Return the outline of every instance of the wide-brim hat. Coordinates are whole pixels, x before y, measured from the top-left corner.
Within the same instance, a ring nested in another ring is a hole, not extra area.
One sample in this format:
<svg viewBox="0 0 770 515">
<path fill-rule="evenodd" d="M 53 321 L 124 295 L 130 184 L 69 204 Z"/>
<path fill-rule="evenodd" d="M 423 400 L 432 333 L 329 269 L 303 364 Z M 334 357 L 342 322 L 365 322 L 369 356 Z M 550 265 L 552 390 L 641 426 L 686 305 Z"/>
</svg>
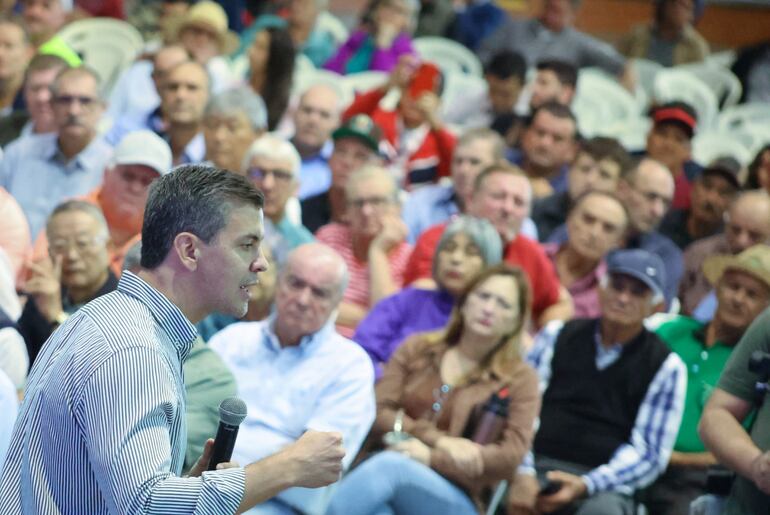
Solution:
<svg viewBox="0 0 770 515">
<path fill-rule="evenodd" d="M 195 4 L 187 10 L 177 29 L 177 38 L 186 29 L 192 27 L 198 27 L 210 31 L 217 38 L 220 48 L 221 54 L 231 54 L 239 47 L 239 38 L 236 33 L 228 29 L 228 18 L 223 8 L 218 4 L 211 1 L 205 0 Z"/>
<path fill-rule="evenodd" d="M 730 270 L 740 271 L 748 274 L 754 277 L 770 287 L 770 246 L 760 244 L 751 247 L 736 255 L 716 255 L 708 257 L 704 262 L 702 268 L 705 278 L 714 286 L 718 283 L 725 271 Z"/>
</svg>

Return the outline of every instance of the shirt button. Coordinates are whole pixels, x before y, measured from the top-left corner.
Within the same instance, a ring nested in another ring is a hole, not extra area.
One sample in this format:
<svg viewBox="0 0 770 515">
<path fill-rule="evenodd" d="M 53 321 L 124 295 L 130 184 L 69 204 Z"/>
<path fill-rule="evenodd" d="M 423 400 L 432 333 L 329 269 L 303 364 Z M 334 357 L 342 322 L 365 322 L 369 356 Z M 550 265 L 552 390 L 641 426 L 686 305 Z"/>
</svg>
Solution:
<svg viewBox="0 0 770 515">
<path fill-rule="evenodd" d="M 704 361 L 706 361 L 707 360 L 709 355 L 707 351 L 705 350 L 703 350 L 700 355 L 701 359 Z"/>
</svg>

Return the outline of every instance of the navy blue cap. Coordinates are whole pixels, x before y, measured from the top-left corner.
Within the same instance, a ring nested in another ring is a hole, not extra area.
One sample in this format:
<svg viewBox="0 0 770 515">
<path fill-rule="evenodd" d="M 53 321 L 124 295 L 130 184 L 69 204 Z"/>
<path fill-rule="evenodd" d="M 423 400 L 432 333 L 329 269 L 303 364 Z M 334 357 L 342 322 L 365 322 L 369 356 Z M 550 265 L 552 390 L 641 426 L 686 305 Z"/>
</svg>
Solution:
<svg viewBox="0 0 770 515">
<path fill-rule="evenodd" d="M 635 278 L 641 281 L 645 284 L 657 295 L 663 295 L 665 280 L 665 269 L 662 260 L 656 255 L 642 249 L 631 249 L 627 250 L 617 250 L 610 253 L 606 258 L 607 272 L 627 275 Z"/>
</svg>

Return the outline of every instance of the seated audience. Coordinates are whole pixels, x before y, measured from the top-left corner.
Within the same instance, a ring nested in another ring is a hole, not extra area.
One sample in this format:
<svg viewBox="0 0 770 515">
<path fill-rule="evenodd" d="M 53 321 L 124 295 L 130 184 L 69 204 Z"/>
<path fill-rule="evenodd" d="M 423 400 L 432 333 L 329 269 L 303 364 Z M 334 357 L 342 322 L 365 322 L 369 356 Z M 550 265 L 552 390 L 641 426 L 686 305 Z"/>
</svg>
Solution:
<svg viewBox="0 0 770 515">
<path fill-rule="evenodd" d="M 629 172 L 633 165 L 631 158 L 616 139 L 605 137 L 595 137 L 579 143 L 575 160 L 571 163 L 567 175 L 567 190 L 536 200 L 532 209 L 532 218 L 537 227 L 538 235 L 541 241 L 547 241 L 554 230 L 566 222 L 567 214 L 575 200 L 588 191 L 596 190 L 610 192 L 616 191 L 619 180 Z"/>
<path fill-rule="evenodd" d="M 27 32 L 20 22 L 10 18 L 0 18 L 0 61 L 0 119 L 4 118 L 24 109 L 24 99 L 22 88 L 26 67 L 33 54 L 33 50 L 29 40 Z"/>
<path fill-rule="evenodd" d="M 747 191 L 739 194 L 726 211 L 724 232 L 696 242 L 687 247 L 683 255 L 684 265 L 684 272 L 679 290 L 679 295 L 684 315 L 691 315 L 704 299 L 712 293 L 712 287 L 702 271 L 703 263 L 710 256 L 720 254 L 737 255 L 752 246 L 759 244 L 770 244 L 770 198 L 764 191 Z"/>
<path fill-rule="evenodd" d="M 555 102 L 549 102 L 540 106 L 533 112 L 532 117 L 522 136 L 520 151 L 514 151 L 508 155 L 509 160 L 523 169 L 531 181 L 535 197 L 540 198 L 553 194 L 567 191 L 568 185 L 567 179 L 569 164 L 573 162 L 577 149 L 577 120 L 569 107 Z"/>
<path fill-rule="evenodd" d="M 250 146 L 244 157 L 244 170 L 246 175 L 264 195 L 265 241 L 270 248 L 277 263 L 282 264 L 285 260 L 288 252 L 301 245 L 313 241 L 313 236 L 305 227 L 290 219 L 287 213 L 287 203 L 291 197 L 295 196 L 299 186 L 299 178 L 300 157 L 291 143 L 272 134 L 268 134 L 261 137 Z"/>
<path fill-rule="evenodd" d="M 415 54 L 410 35 L 419 6 L 415 0 L 373 0 L 360 27 L 351 33 L 350 37 L 324 65 L 324 68 L 341 74 L 347 74 L 371 70 L 389 72 L 394 69 L 402 56 Z"/>
<path fill-rule="evenodd" d="M 528 216 L 531 203 L 532 193 L 529 181 L 521 170 L 506 164 L 496 164 L 488 167 L 476 178 L 467 213 L 490 221 L 500 235 L 504 248 L 503 253 L 505 261 L 524 270 L 530 283 L 531 290 L 533 321 L 538 327 L 554 319 L 567 319 L 572 316 L 572 303 L 567 290 L 560 285 L 552 264 L 539 244 L 521 234 L 522 221 Z M 437 243 L 446 228 L 446 222 L 432 226 L 421 235 L 409 260 L 403 284 L 408 285 L 418 279 L 430 277 Z"/>
<path fill-rule="evenodd" d="M 220 93 L 212 98 L 207 105 L 203 115 L 203 132 L 205 141 L 206 159 L 216 167 L 238 173 L 242 171 L 244 156 L 247 150 L 267 129 L 267 118 L 266 107 L 261 97 L 246 87 L 240 87 Z"/>
<path fill-rule="evenodd" d="M 289 0 L 287 8 L 287 14 L 286 18 L 290 35 L 296 49 L 310 60 L 316 68 L 320 68 L 330 59 L 337 49 L 337 43 L 333 34 L 318 23 L 320 14 L 326 12 L 328 7 L 328 0 Z"/>
<path fill-rule="evenodd" d="M 26 68 L 23 81 L 22 92 L 24 100 L 24 108 L 0 119 L 0 146 L 5 146 L 19 137 L 34 134 L 54 132 L 56 128 L 51 101 L 51 86 L 61 70 L 69 66 L 61 57 L 45 54 L 38 54 L 32 58 Z"/>
<path fill-rule="evenodd" d="M 376 165 L 381 163 L 379 149 L 382 137 L 382 130 L 366 115 L 356 115 L 350 118 L 332 133 L 333 149 L 328 162 L 331 173 L 331 185 L 327 191 L 305 199 L 301 203 L 303 225 L 314 233 L 322 226 L 332 222 L 345 224 L 346 220 L 347 203 L 345 189 L 351 174 L 368 164 Z"/>
<path fill-rule="evenodd" d="M 521 269 L 498 265 L 487 270 L 470 283 L 459 299 L 445 330 L 414 335 L 395 352 L 377 386 L 377 415 L 369 440 L 386 450 L 372 456 L 343 478 L 331 501 L 328 515 L 396 512 L 404 514 L 446 513 L 472 515 L 483 512 L 489 491 L 501 481 L 509 479 L 529 448 L 540 403 L 536 374 L 521 359 L 521 341 L 528 325 L 529 288 Z M 497 429 L 486 427 L 482 418 L 495 416 Z M 496 415 L 486 412 L 493 403 Z"/>
<path fill-rule="evenodd" d="M 250 34 L 245 44 L 247 51 L 249 69 L 247 81 L 252 90 L 261 96 L 267 106 L 267 120 L 268 130 L 272 131 L 276 129 L 288 106 L 294 70 L 296 51 L 289 32 L 285 26 L 285 22 L 269 24 Z"/>
<path fill-rule="evenodd" d="M 62 69 L 51 86 L 51 100 L 56 132 L 32 135 L 17 140 L 4 149 L 5 154 L 0 164 L 0 186 L 6 189 L 19 203 L 29 223 L 31 237 L 35 239 L 54 207 L 64 199 L 86 194 L 101 183 L 104 169 L 112 154 L 112 148 L 98 136 L 97 127 L 103 111 L 103 103 L 99 96 L 99 84 L 97 75 L 87 67 Z"/>
<path fill-rule="evenodd" d="M 527 59 L 530 68 L 543 59 L 556 59 L 570 63 L 577 68 L 598 67 L 619 78 L 631 90 L 633 81 L 626 65 L 625 59 L 608 44 L 578 30 L 573 27 L 580 0 L 544 0 L 538 18 L 510 18 L 480 44 L 477 55 L 486 63 L 495 52 L 505 49 L 521 52 Z"/>
<path fill-rule="evenodd" d="M 291 141 L 301 156 L 298 198 L 301 200 L 327 192 L 331 184 L 331 172 L 328 162 L 334 146 L 330 136 L 339 127 L 341 111 L 339 92 L 329 84 L 317 84 L 309 87 L 300 97 L 299 102 L 293 115 L 294 131 Z M 294 0 L 298 2 L 316 1 L 318 0 Z"/>
<path fill-rule="evenodd" d="M 560 282 L 570 293 L 574 306 L 574 316 L 578 318 L 594 318 L 601 314 L 599 294 L 599 283 L 606 272 L 605 255 L 622 245 L 630 223 L 629 213 L 621 200 L 612 193 L 599 190 L 586 192 L 577 198 L 569 213 L 566 223 L 568 238 L 563 244 L 552 243 L 544 244 L 543 248 L 553 263 Z"/>
<path fill-rule="evenodd" d="M 515 52 L 505 50 L 494 55 L 490 62 L 484 67 L 484 76 L 487 88 L 477 94 L 465 94 L 457 101 L 444 106 L 444 120 L 448 123 L 461 126 L 465 128 L 486 127 L 492 128 L 504 136 L 516 118 L 515 109 L 522 89 L 525 83 L 526 69 L 526 64 L 523 57 Z"/>
<path fill-rule="evenodd" d="M 328 245 L 342 256 L 348 268 L 350 279 L 341 302 L 337 319 L 338 329 L 343 336 L 351 336 L 358 324 L 366 315 L 371 308 L 384 298 L 397 292 L 402 285 L 406 267 L 412 248 L 405 240 L 407 231 L 405 224 L 401 221 L 397 186 L 391 174 L 382 167 L 369 166 L 356 171 L 350 176 L 346 186 L 346 195 L 349 213 L 348 225 L 334 222 L 320 228 L 316 234 L 318 241 Z"/>
<path fill-rule="evenodd" d="M 704 169 L 700 175 L 693 181 L 690 196 L 690 204 L 688 208 L 675 208 L 669 211 L 661 222 L 659 230 L 663 235 L 668 237 L 682 249 L 696 241 L 722 232 L 725 212 L 736 194 L 740 189 L 740 165 L 732 159 L 719 159 Z"/>
<path fill-rule="evenodd" d="M 110 268 L 107 244 L 109 237 L 108 226 L 99 208 L 90 202 L 71 200 L 61 204 L 54 209 L 48 220 L 46 231 L 49 244 L 49 256 L 39 261 L 27 263 L 31 275 L 24 285 L 28 299 L 18 323 L 19 331 L 25 339 L 31 367 L 45 341 L 72 313 L 95 298 L 115 290 L 117 286 L 117 278 Z"/>
<path fill-rule="evenodd" d="M 692 27 L 704 10 L 704 0 L 656 0 L 652 23 L 637 26 L 619 42 L 618 49 L 624 55 L 630 58 L 644 58 L 668 67 L 694 62 L 702 61 L 708 56 L 709 50 L 708 42 Z"/>
<path fill-rule="evenodd" d="M 691 161 L 692 141 L 697 123 L 697 114 L 691 106 L 683 102 L 669 102 L 653 110 L 652 115 L 653 124 L 647 136 L 645 155 L 662 163 L 668 168 L 675 182 L 675 194 L 671 206 L 676 209 L 684 209 L 690 206 L 690 194 L 693 182 L 701 172 L 701 167 Z"/>
<path fill-rule="evenodd" d="M 373 361 L 377 378 L 381 375 L 383 366 L 406 338 L 417 332 L 436 330 L 446 325 L 456 300 L 475 277 L 486 267 L 498 264 L 502 258 L 502 247 L 499 235 L 488 221 L 468 216 L 460 216 L 449 223 L 437 245 L 432 276 L 437 288 L 407 287 L 377 303 L 357 327 L 353 339 L 365 349 Z"/>
<path fill-rule="evenodd" d="M 238 395 L 247 403 L 248 415 L 240 429 L 233 455 L 234 460 L 244 463 L 264 458 L 295 441 L 307 430 L 340 432 L 346 453 L 343 464 L 346 469 L 355 457 L 368 432 L 375 415 L 372 365 L 365 353 L 354 343 L 334 331 L 333 314 L 342 299 L 348 277 L 344 261 L 331 249 L 318 243 L 300 246 L 291 253 L 278 279 L 274 314 L 262 322 L 244 322 L 231 325 L 213 337 L 209 345 L 231 369 L 238 383 Z M 322 489 L 292 488 L 284 491 L 251 511 L 258 514 L 323 513 L 330 488 Z"/>
<path fill-rule="evenodd" d="M 649 488 L 643 501 L 649 512 L 662 515 L 676 515 L 689 512 L 689 506 L 697 497 L 706 493 L 707 469 L 718 461 L 707 451 L 696 430 L 707 398 L 716 384 L 735 346 L 751 324 L 770 304 L 770 246 L 755 245 L 736 255 L 712 255 L 703 263 L 704 273 L 717 291 L 718 305 L 714 318 L 709 324 L 703 324 L 693 319 L 682 316 L 663 324 L 655 333 L 684 361 L 688 371 L 688 383 L 682 421 L 666 472 Z"/>
<path fill-rule="evenodd" d="M 663 289 L 667 306 L 676 298 L 683 269 L 682 254 L 680 249 L 668 238 L 659 233 L 656 229 L 669 208 L 674 192 L 674 182 L 668 169 L 662 164 L 646 157 L 618 183 L 617 194 L 627 208 L 630 214 L 630 226 L 623 249 L 643 249 L 662 258 L 666 272 Z M 568 239 L 565 225 L 555 230 L 548 241 L 562 243 Z"/>
<path fill-rule="evenodd" d="M 528 360 L 538 372 L 543 396 L 540 422 L 530 455 L 514 481 L 509 500 L 510 507 L 532 507 L 539 513 L 567 513 L 582 515 L 634 513 L 634 492 L 651 483 L 666 469 L 682 416 L 688 372 L 680 358 L 644 326 L 644 319 L 655 312 L 663 303 L 664 266 L 658 257 L 643 250 L 620 250 L 607 257 L 607 275 L 603 278 L 600 292 L 601 314 L 599 318 L 552 322 L 538 334 Z M 538 495 L 538 481 L 535 475 L 558 483 L 555 491 Z"/>
<path fill-rule="evenodd" d="M 383 86 L 358 96 L 342 115 L 345 120 L 356 114 L 368 114 L 383 131 L 384 138 L 390 145 L 394 153 L 390 166 L 393 172 L 406 189 L 413 185 L 432 182 L 449 175 L 452 155 L 456 137 L 446 129 L 439 115 L 441 90 L 443 86 L 443 79 L 437 69 L 431 64 L 418 66 L 414 56 L 406 56 L 400 60 Z M 384 110 L 379 104 L 392 88 L 399 89 L 400 96 L 396 110 Z M 424 81 L 425 77 L 431 81 L 430 85 Z M 431 78 L 432 73 L 437 74 Z"/>
<path fill-rule="evenodd" d="M 754 158 L 748 167 L 748 174 L 746 180 L 746 189 L 763 189 L 770 194 L 770 142 L 759 149 Z"/>
</svg>

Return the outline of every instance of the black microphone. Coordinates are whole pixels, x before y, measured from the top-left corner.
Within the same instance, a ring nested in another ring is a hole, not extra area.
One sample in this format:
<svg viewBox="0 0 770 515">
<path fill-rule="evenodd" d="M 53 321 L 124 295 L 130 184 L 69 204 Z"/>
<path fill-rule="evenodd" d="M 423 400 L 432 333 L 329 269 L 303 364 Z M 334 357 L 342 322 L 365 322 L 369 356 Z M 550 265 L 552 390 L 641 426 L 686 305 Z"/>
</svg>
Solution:
<svg viewBox="0 0 770 515">
<path fill-rule="evenodd" d="M 246 404 L 239 398 L 233 396 L 222 401 L 219 407 L 220 421 L 217 433 L 215 438 L 213 451 L 209 463 L 208 470 L 215 470 L 217 464 L 230 461 L 236 440 L 239 426 L 245 418 L 247 414 Z"/>
</svg>

